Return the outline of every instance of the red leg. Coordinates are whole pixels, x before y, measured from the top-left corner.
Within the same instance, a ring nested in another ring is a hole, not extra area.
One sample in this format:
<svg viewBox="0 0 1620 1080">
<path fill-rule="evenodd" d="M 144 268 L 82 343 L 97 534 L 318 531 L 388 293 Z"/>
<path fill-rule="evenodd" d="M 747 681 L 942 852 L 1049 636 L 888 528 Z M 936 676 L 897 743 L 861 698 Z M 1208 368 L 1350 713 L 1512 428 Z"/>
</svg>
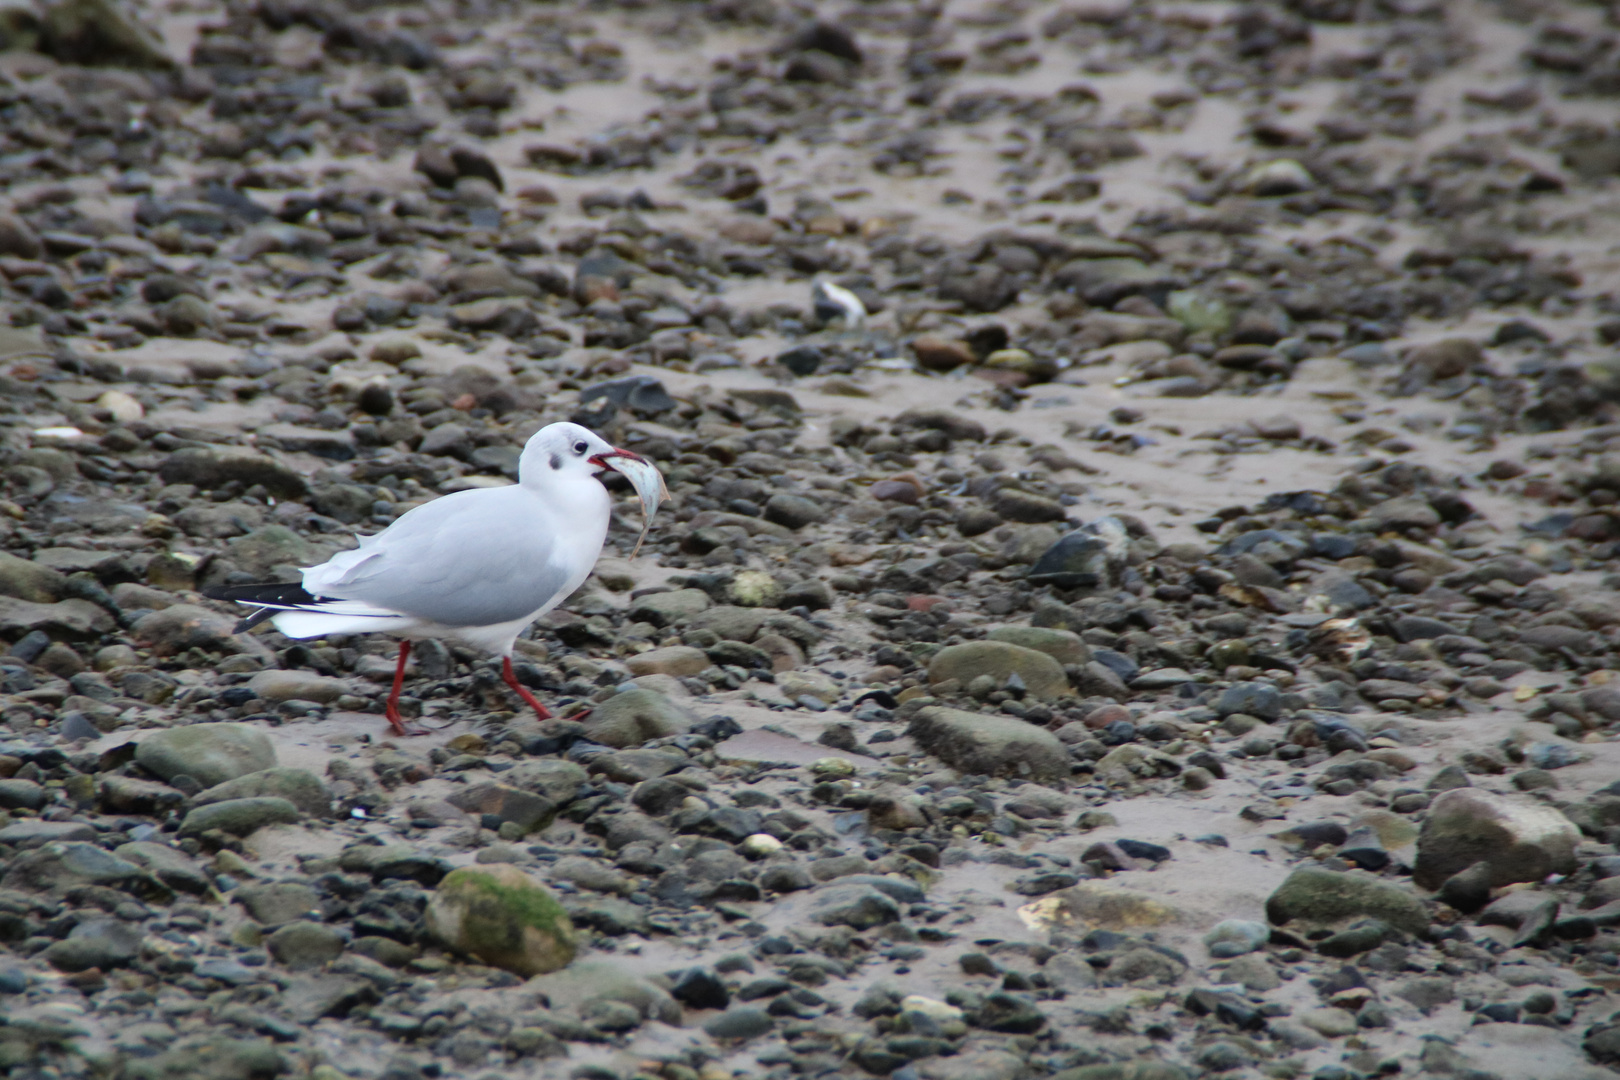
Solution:
<svg viewBox="0 0 1620 1080">
<path fill-rule="evenodd" d="M 398 701 L 401 694 L 405 671 L 411 648 L 411 642 L 407 639 L 400 642 L 397 664 L 391 691 L 385 707 L 385 716 L 397 735 L 406 736 L 412 733 L 405 725 L 398 710 Z"/>
<path fill-rule="evenodd" d="M 551 719 L 551 713 L 530 692 L 517 681 L 510 657 L 503 657 L 502 676 L 507 685 L 513 690 L 529 705 L 534 709 L 540 720 Z"/>
</svg>

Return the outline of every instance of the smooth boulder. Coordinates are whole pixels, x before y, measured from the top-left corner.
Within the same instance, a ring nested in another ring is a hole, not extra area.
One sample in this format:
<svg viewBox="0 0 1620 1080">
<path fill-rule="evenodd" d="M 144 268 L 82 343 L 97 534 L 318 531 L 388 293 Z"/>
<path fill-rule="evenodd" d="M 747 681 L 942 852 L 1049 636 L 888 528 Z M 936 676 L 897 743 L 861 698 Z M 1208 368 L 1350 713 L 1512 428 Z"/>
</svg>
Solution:
<svg viewBox="0 0 1620 1080">
<path fill-rule="evenodd" d="M 1415 936 L 1425 936 L 1429 923 L 1427 912 L 1419 899 L 1401 886 L 1360 871 L 1339 872 L 1317 867 L 1307 866 L 1294 870 L 1266 901 L 1266 917 L 1277 926 L 1297 921 L 1314 926 L 1332 926 L 1363 918 L 1378 919 L 1397 929 Z"/>
<path fill-rule="evenodd" d="M 1437 889 L 1449 878 L 1482 860 L 1490 866 L 1493 886 L 1542 880 L 1550 874 L 1571 874 L 1577 867 L 1575 850 L 1581 838 L 1578 828 L 1559 811 L 1531 800 L 1498 795 L 1473 787 L 1444 791 L 1431 805 L 1419 836 L 1413 879 L 1422 889 Z"/>
<path fill-rule="evenodd" d="M 924 706 L 912 716 L 906 732 L 921 748 L 963 773 L 1020 778 L 1034 781 L 1049 782 L 1064 780 L 1070 775 L 1069 757 L 1065 747 L 1052 732 L 1009 716 L 984 715 L 940 706 Z"/>
<path fill-rule="evenodd" d="M 585 721 L 585 734 L 593 741 L 616 748 L 639 746 L 647 741 L 687 732 L 691 725 L 691 716 L 665 696 L 651 690 L 637 689 L 622 692 L 597 706 Z"/>
<path fill-rule="evenodd" d="M 136 761 L 144 768 L 168 782 L 181 775 L 191 776 L 207 789 L 248 774 L 272 768 L 277 764 L 275 751 L 268 737 L 261 731 L 247 725 L 235 723 L 204 723 L 163 730 L 143 740 L 137 748 Z"/>
<path fill-rule="evenodd" d="M 937 653 L 929 663 L 929 683 L 936 684 L 955 678 L 964 686 L 979 676 L 989 675 L 999 688 L 1005 687 L 1014 676 L 1022 682 L 1028 695 L 1039 700 L 1050 700 L 1071 692 L 1061 664 L 1048 653 L 1005 641 L 985 640 L 948 646 Z"/>
</svg>

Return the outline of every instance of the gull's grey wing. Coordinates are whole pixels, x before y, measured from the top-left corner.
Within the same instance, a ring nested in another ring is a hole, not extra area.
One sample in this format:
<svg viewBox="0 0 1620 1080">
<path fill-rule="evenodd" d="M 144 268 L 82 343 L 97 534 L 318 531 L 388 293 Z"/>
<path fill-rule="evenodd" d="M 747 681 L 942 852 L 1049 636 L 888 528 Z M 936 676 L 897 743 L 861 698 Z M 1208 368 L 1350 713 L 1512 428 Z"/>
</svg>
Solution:
<svg viewBox="0 0 1620 1080">
<path fill-rule="evenodd" d="M 381 534 L 362 542 L 362 548 L 332 561 L 341 575 L 318 583 L 322 595 L 361 601 L 377 607 L 453 627 L 491 625 L 520 619 L 561 598 L 569 586 L 569 568 L 557 559 L 555 525 L 512 488 L 466 492 L 444 497 L 410 511 Z"/>
</svg>

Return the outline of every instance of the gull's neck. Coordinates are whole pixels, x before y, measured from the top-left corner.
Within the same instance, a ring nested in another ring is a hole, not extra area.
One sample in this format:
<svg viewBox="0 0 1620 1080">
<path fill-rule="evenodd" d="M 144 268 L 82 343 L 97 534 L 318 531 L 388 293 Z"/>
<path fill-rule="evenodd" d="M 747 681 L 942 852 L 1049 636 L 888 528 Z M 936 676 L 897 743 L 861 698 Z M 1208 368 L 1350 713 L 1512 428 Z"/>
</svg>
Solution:
<svg viewBox="0 0 1620 1080">
<path fill-rule="evenodd" d="M 605 518 L 611 508 L 611 500 L 605 487 L 595 476 L 581 471 L 536 470 L 538 475 L 528 475 L 527 469 L 520 473 L 520 486 L 538 499 L 563 521 L 584 524 L 599 517 Z"/>
</svg>

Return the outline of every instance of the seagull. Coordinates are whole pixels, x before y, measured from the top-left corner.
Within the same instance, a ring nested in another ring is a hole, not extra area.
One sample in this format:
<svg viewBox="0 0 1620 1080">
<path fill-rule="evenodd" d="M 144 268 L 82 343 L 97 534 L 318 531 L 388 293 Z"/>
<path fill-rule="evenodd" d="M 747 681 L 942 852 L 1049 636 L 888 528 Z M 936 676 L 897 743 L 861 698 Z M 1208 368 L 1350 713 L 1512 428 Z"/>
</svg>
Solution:
<svg viewBox="0 0 1620 1080">
<path fill-rule="evenodd" d="M 511 656 L 517 635 L 582 585 L 600 557 L 611 515 L 611 500 L 597 473 L 609 468 L 628 476 L 640 496 L 647 523 L 668 492 L 656 467 L 638 454 L 618 448 L 576 423 L 554 423 L 530 437 L 519 459 L 519 483 L 510 486 L 468 489 L 438 498 L 408 511 L 380 533 L 358 538 L 358 547 L 301 570 L 302 584 L 253 584 L 209 589 L 205 596 L 257 608 L 234 627 L 240 633 L 268 619 L 287 637 L 306 640 L 331 634 L 390 633 L 401 640 L 386 717 L 396 734 L 410 735 L 397 706 L 413 639 L 443 638 L 502 658 L 502 679 L 544 720 L 551 714 L 515 677 Z"/>
</svg>

